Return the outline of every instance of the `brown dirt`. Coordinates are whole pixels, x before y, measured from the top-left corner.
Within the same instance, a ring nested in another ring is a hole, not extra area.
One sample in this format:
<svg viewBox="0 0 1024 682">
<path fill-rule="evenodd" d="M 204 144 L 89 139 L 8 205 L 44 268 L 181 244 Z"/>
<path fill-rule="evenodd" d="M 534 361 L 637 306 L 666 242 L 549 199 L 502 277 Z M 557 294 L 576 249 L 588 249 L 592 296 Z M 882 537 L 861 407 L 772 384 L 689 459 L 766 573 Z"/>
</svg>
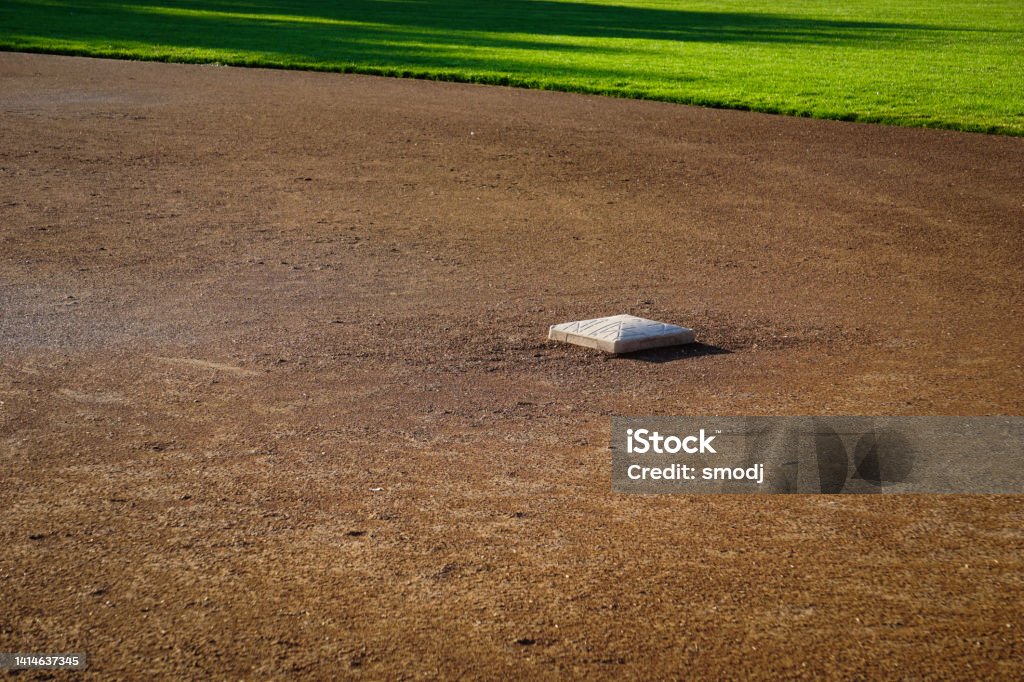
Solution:
<svg viewBox="0 0 1024 682">
<path fill-rule="evenodd" d="M 378 78 L 0 54 L 0 349 L 0 651 L 86 651 L 92 677 L 373 677 L 832 677 L 1019 678 L 1024 672 L 1024 501 L 1019 497 L 630 497 L 610 493 L 609 423 L 615 414 L 1021 414 L 1024 409 L 1024 139 L 812 121 L 573 95 Z M 618 359 L 544 341 L 550 323 L 625 311 L 694 326 L 705 346 L 693 352 Z"/>
</svg>

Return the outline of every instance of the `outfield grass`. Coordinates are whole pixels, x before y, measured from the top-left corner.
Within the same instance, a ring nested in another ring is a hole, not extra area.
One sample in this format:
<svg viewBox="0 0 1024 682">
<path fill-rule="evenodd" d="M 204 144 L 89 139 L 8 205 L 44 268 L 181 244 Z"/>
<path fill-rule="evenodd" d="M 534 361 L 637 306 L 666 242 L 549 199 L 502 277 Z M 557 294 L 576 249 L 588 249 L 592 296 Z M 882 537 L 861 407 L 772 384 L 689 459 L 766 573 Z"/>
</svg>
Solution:
<svg viewBox="0 0 1024 682">
<path fill-rule="evenodd" d="M 719 0 L 712 2 L 657 0 L 252 0 L 0 0 L 0 49 L 125 58 L 325 70 L 444 79 L 605 94 L 826 118 L 1024 135 L 1024 2 L 1020 0 Z"/>
</svg>

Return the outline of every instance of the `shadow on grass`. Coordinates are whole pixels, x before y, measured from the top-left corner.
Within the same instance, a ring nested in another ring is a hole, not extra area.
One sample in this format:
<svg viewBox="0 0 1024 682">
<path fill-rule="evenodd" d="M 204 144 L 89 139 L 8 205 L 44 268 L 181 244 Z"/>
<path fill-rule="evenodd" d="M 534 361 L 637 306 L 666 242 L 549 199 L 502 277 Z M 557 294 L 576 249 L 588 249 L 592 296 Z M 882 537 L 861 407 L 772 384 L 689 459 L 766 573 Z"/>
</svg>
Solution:
<svg viewBox="0 0 1024 682">
<path fill-rule="evenodd" d="M 629 75 L 630 70 L 592 72 L 585 57 L 627 49 L 601 40 L 616 39 L 711 43 L 818 43 L 865 46 L 906 42 L 910 31 L 927 33 L 949 29 L 918 24 L 828 20 L 759 13 L 713 12 L 544 0 L 258 0 L 131 0 L 121 3 L 84 0 L 7 0 L 0 9 L 0 39 L 84 43 L 99 50 L 150 45 L 163 50 L 221 50 L 241 56 L 276 56 L 286 65 L 363 64 L 385 67 L 478 68 L 493 72 L 532 72 L 549 68 L 538 75 L 574 75 L 578 77 Z"/>
<path fill-rule="evenodd" d="M 617 356 L 618 359 L 632 360 L 651 363 L 665 363 L 684 359 L 715 355 L 729 354 L 733 351 L 721 347 L 697 342 L 687 345 L 641 351 Z"/>
<path fill-rule="evenodd" d="M 252 2 L 236 0 L 140 0 L 122 3 L 88 3 L 123 13 L 155 13 L 165 17 L 196 17 L 215 22 L 219 19 L 242 18 L 255 22 L 301 23 L 308 27 L 348 24 L 348 30 L 359 30 L 371 24 L 433 32 L 512 33 L 533 35 L 711 42 L 828 42 L 861 43 L 888 38 L 890 33 L 915 29 L 944 30 L 938 27 L 907 23 L 815 19 L 763 13 L 700 11 L 550 0 L 348 0 L 267 0 Z M 66 5 L 76 4 L 76 0 L 67 0 Z"/>
</svg>

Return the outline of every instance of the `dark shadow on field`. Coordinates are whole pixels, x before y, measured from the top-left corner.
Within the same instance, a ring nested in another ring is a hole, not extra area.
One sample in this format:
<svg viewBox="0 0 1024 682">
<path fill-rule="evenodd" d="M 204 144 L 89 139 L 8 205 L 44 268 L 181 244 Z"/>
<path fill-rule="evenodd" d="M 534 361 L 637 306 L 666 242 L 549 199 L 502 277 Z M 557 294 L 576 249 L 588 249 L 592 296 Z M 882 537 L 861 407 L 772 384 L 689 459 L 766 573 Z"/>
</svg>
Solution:
<svg viewBox="0 0 1024 682">
<path fill-rule="evenodd" d="M 580 44 L 577 39 L 632 39 L 708 43 L 805 43 L 856 46 L 882 45 L 918 39 L 933 40 L 936 33 L 951 29 L 917 24 L 817 19 L 760 13 L 714 12 L 538 0 L 191 0 L 127 0 L 123 3 L 83 0 L 6 0 L 0 7 L 0 37 L 89 42 L 99 48 L 155 46 L 153 58 L 160 58 L 160 48 L 217 49 L 235 53 L 231 63 L 266 60 L 295 66 L 354 65 L 413 70 L 418 67 L 484 70 L 490 73 L 559 76 L 630 78 L 631 70 L 588 66 L 585 55 L 617 54 L 619 47 L 607 44 Z"/>
<path fill-rule="evenodd" d="M 264 0 L 253 2 L 241 0 L 139 0 L 125 3 L 101 3 L 131 13 L 149 8 L 167 8 L 215 13 L 250 15 L 250 20 L 287 23 L 290 19 L 315 24 L 316 20 L 383 24 L 415 30 L 519 33 L 532 35 L 698 41 L 703 42 L 813 42 L 826 41 L 861 42 L 880 38 L 879 33 L 929 27 L 916 24 L 814 19 L 757 13 L 693 11 L 552 0 L 302 0 Z M 274 18 L 257 19 L 254 15 L 270 15 Z"/>
<path fill-rule="evenodd" d="M 732 351 L 722 347 L 695 342 L 687 345 L 641 351 L 617 356 L 618 358 L 653 363 L 664 363 L 679 360 L 713 355 L 730 354 Z"/>
</svg>

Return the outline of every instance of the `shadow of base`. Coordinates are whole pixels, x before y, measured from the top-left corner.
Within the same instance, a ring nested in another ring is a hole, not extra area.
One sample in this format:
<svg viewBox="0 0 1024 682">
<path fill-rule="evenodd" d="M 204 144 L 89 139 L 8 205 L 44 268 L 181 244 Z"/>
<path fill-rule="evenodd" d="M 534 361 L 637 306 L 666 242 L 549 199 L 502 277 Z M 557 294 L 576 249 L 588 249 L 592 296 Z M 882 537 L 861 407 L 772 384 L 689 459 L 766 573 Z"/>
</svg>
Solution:
<svg viewBox="0 0 1024 682">
<path fill-rule="evenodd" d="M 721 347 L 697 342 L 682 346 L 653 349 L 624 354 L 617 356 L 618 359 L 624 359 L 655 363 L 662 363 L 691 358 L 713 355 L 729 354 L 733 351 Z"/>
</svg>

